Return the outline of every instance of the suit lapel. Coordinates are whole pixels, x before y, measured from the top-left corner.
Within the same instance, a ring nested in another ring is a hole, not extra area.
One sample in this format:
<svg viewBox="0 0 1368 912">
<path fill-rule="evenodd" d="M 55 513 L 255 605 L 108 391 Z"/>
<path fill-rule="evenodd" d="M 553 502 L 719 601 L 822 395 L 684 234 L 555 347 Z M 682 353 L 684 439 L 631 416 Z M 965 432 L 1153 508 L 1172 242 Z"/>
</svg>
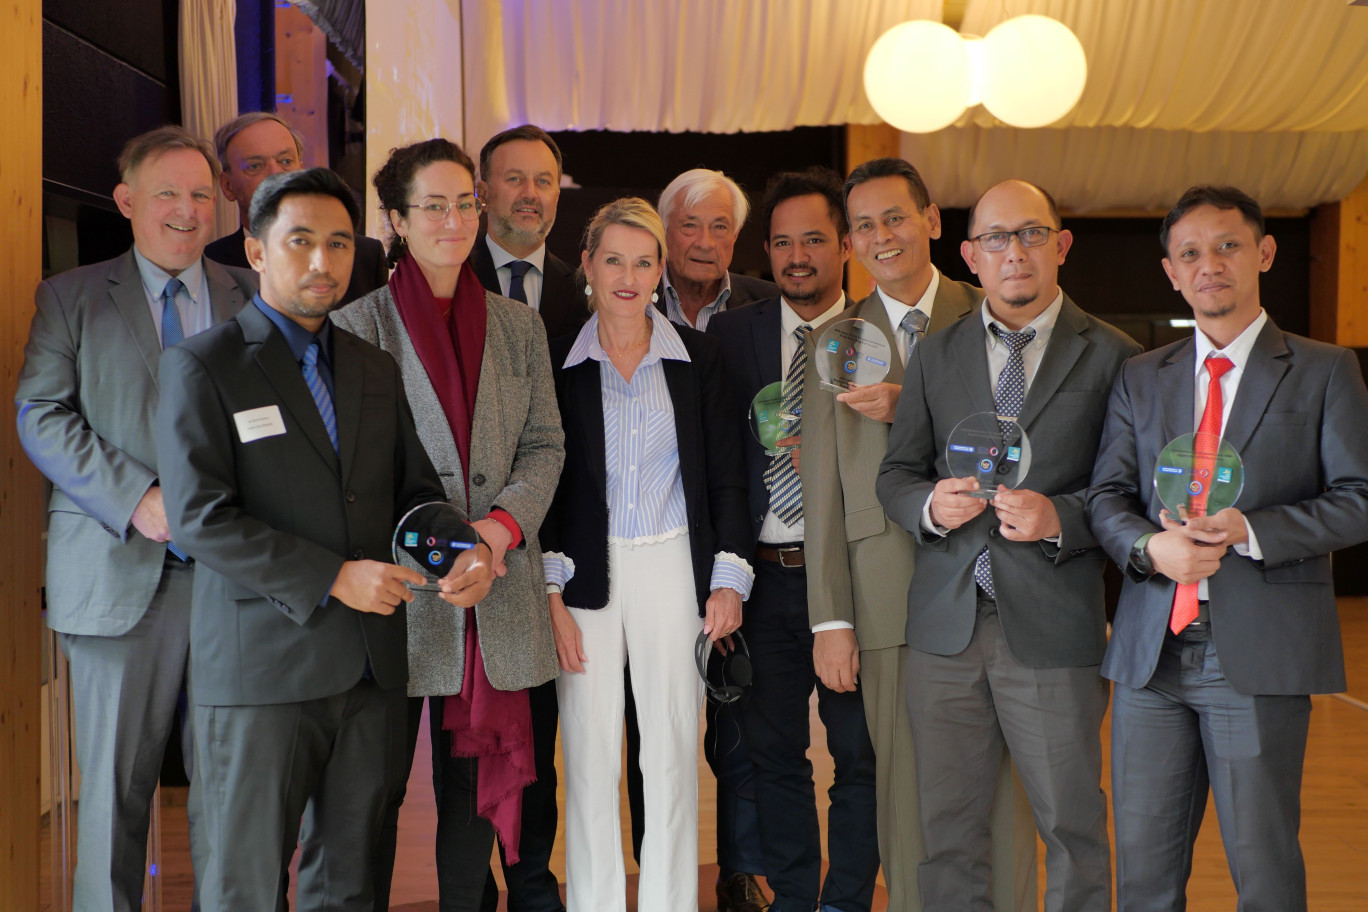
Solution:
<svg viewBox="0 0 1368 912">
<path fill-rule="evenodd" d="M 1021 428 L 1027 430 L 1070 372 L 1089 344 L 1081 334 L 1087 323 L 1082 311 L 1065 295 L 1063 304 L 1035 375 L 1026 396 L 1018 423 Z"/>
<path fill-rule="evenodd" d="M 584 441 L 590 473 L 594 480 L 600 497 L 606 498 L 606 444 L 600 372 L 602 368 L 598 361 L 587 359 L 569 369 L 576 414 L 573 418 L 580 423 L 581 431 L 580 439 Z"/>
<path fill-rule="evenodd" d="M 148 303 L 147 295 L 131 249 L 121 259 L 117 267 L 110 275 L 110 297 L 126 324 L 155 384 L 157 380 L 161 351 L 161 345 Z"/>
<path fill-rule="evenodd" d="M 229 319 L 238 313 L 247 302 L 242 290 L 230 274 L 217 263 L 206 258 L 202 261 L 209 287 L 212 323 L 216 325 Z"/>
<path fill-rule="evenodd" d="M 354 339 L 345 332 L 333 326 L 333 373 L 335 394 L 333 403 L 337 424 L 341 476 L 344 481 L 350 477 L 360 430 L 361 405 L 364 388 L 363 372 L 365 365 Z M 317 425 L 324 430 L 323 437 L 331 453 L 331 445 L 320 417 Z"/>
<path fill-rule="evenodd" d="M 986 330 L 979 319 L 967 319 L 946 330 L 952 336 L 950 344 L 951 356 L 957 365 L 968 396 L 972 412 L 997 412 L 989 372 L 984 334 Z"/>
<path fill-rule="evenodd" d="M 495 320 L 486 319 L 486 332 L 471 430 L 469 462 L 465 475 L 476 474 L 477 454 L 482 453 L 482 441 L 496 441 L 498 433 L 496 414 L 498 382 L 490 353 L 495 350 L 490 337 L 495 328 Z M 455 455 L 459 473 L 459 451 Z"/>
<path fill-rule="evenodd" d="M 1165 444 L 1182 435 L 1194 433 L 1194 406 L 1195 342 L 1189 337 L 1158 367 L 1157 382 L 1161 405 Z"/>
<path fill-rule="evenodd" d="M 837 319 L 859 318 L 864 319 L 879 329 L 888 341 L 890 346 L 889 363 L 889 372 L 885 378 L 886 382 L 901 385 L 905 371 L 905 365 L 898 350 L 897 339 L 897 329 L 893 327 L 879 293 L 875 291 L 853 307 L 847 309 Z"/>
<path fill-rule="evenodd" d="M 672 359 L 661 359 L 662 368 L 673 407 L 682 478 L 687 505 L 697 503 L 697 481 L 703 462 L 703 454 L 696 449 L 699 441 L 697 429 L 702 427 L 699 404 L 688 363 Z"/>
<path fill-rule="evenodd" d="M 1240 380 L 1237 392 L 1223 436 L 1238 452 L 1244 449 L 1283 377 L 1289 369 L 1288 357 L 1290 353 L 1281 332 L 1269 319 L 1256 340 Z"/>
<path fill-rule="evenodd" d="M 766 301 L 757 306 L 755 317 L 750 323 L 753 345 L 759 381 L 757 389 L 784 378 L 787 366 L 782 363 L 782 353 L 780 335 L 782 331 L 781 306 L 779 299 L 775 298 Z"/>
<path fill-rule="evenodd" d="M 973 310 L 975 302 L 982 302 L 981 292 L 977 298 L 967 298 L 958 292 L 963 286 L 941 274 L 933 302 L 931 318 L 925 334 L 929 335 L 948 328 Z"/>
<path fill-rule="evenodd" d="M 286 341 L 266 316 L 254 306 L 242 309 L 237 318 L 243 329 L 245 341 L 254 347 L 253 357 L 275 390 L 280 400 L 326 463 L 341 477 L 341 467 L 317 407 Z M 340 399 L 343 389 L 348 390 L 359 407 L 361 380 L 359 375 L 343 380 L 344 371 L 339 369 L 343 361 L 354 361 L 354 357 L 346 357 L 336 344 L 337 336 L 334 337 L 334 385 Z M 334 402 L 334 408 L 339 420 L 339 446 L 341 446 L 341 413 Z M 348 370 L 360 370 L 359 365 L 350 365 Z M 355 425 L 357 416 L 353 414 L 350 419 Z M 353 446 L 357 431 L 352 429 Z"/>
</svg>

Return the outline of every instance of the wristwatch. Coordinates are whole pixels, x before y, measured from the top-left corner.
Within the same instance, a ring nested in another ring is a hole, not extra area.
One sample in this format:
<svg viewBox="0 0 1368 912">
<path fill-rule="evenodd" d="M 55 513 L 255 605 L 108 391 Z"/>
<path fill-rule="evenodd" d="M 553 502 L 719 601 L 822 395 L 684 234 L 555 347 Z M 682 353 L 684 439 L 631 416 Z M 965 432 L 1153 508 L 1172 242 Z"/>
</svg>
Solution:
<svg viewBox="0 0 1368 912">
<path fill-rule="evenodd" d="M 1129 565 L 1142 579 L 1146 579 L 1154 575 L 1155 571 L 1151 557 L 1146 549 L 1150 538 L 1156 533 L 1147 533 L 1139 538 L 1133 546 L 1129 554 Z"/>
</svg>

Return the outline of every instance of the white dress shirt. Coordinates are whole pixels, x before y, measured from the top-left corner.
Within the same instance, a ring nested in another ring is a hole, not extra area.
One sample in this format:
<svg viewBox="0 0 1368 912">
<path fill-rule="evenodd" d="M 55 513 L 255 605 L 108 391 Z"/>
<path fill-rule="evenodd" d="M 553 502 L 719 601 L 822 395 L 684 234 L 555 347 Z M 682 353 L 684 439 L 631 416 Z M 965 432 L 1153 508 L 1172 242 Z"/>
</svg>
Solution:
<svg viewBox="0 0 1368 912">
<path fill-rule="evenodd" d="M 876 285 L 876 292 L 883 304 L 894 331 L 895 343 L 902 363 L 905 364 L 909 355 L 910 335 L 901 325 L 902 320 L 913 309 L 920 310 L 926 314 L 929 322 L 933 311 L 934 299 L 939 287 L 940 273 L 933 266 L 933 275 L 927 288 L 919 300 L 912 306 L 899 301 L 891 296 L 880 287 Z"/>
<path fill-rule="evenodd" d="M 505 250 L 487 232 L 485 239 L 500 285 L 500 293 L 507 298 L 512 278 L 512 272 L 508 264 L 520 258 L 533 266 L 524 276 L 523 285 L 528 305 L 534 310 L 539 311 L 540 300 L 543 284 L 546 247 L 544 243 L 526 257 L 519 258 Z"/>
<path fill-rule="evenodd" d="M 214 322 L 202 256 L 176 276 L 185 286 L 177 292 L 175 301 L 180 317 L 183 337 L 187 338 L 211 327 Z M 134 246 L 135 261 L 148 301 L 159 342 L 161 341 L 163 305 L 161 300 L 166 284 L 172 276 L 143 256 Z"/>
</svg>

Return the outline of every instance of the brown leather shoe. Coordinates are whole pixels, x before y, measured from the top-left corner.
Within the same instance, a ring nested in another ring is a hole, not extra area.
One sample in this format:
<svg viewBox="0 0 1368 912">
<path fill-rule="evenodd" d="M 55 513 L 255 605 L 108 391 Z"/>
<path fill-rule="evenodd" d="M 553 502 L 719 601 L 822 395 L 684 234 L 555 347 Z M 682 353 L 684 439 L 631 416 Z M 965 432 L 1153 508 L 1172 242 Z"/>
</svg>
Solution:
<svg viewBox="0 0 1368 912">
<path fill-rule="evenodd" d="M 732 875 L 725 880 L 719 879 L 716 884 L 717 912 L 765 912 L 771 907 L 754 875 L 739 872 Z"/>
</svg>

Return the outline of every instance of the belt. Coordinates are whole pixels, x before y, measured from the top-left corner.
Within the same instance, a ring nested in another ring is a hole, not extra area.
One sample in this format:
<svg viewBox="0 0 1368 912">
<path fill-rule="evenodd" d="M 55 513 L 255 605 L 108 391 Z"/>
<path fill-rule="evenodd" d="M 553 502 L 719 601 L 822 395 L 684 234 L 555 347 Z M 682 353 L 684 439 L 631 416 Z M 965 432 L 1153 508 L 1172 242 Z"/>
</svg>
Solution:
<svg viewBox="0 0 1368 912">
<path fill-rule="evenodd" d="M 755 555 L 757 559 L 777 563 L 786 568 L 796 568 L 805 566 L 804 546 L 800 544 L 789 546 L 775 547 L 759 544 L 756 548 Z"/>
</svg>

